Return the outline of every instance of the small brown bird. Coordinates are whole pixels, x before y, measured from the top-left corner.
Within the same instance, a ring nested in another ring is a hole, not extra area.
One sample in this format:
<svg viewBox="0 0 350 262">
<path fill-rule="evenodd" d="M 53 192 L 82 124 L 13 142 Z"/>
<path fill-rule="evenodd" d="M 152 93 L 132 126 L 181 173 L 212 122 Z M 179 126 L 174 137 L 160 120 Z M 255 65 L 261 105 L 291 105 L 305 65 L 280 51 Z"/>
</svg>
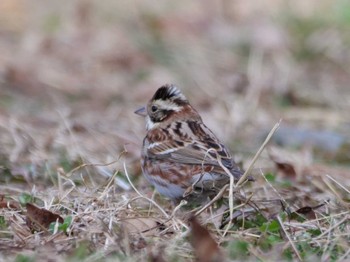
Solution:
<svg viewBox="0 0 350 262">
<path fill-rule="evenodd" d="M 233 160 L 230 154 L 226 148 L 213 133 L 203 122 L 197 111 L 191 106 L 189 102 L 176 86 L 172 85 L 164 85 L 158 89 L 146 107 L 141 108 L 134 113 L 145 116 L 147 134 L 143 141 L 141 157 L 141 162 L 143 173 L 149 182 L 154 185 L 159 193 L 174 200 L 178 200 L 182 198 L 193 189 L 199 189 L 201 193 L 213 193 L 218 192 L 223 185 L 229 182 L 230 176 L 225 171 L 222 166 L 224 166 L 234 177 L 236 181 L 242 176 L 242 172 Z"/>
</svg>

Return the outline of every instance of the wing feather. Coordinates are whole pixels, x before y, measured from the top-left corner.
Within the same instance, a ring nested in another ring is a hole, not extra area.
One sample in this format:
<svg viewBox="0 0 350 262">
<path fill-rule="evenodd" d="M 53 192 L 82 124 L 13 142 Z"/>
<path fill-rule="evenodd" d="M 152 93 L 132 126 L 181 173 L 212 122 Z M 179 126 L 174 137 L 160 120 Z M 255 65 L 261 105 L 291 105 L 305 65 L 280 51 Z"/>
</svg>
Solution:
<svg viewBox="0 0 350 262">
<path fill-rule="evenodd" d="M 169 128 L 174 131 L 162 141 L 153 141 L 152 146 L 149 146 L 148 152 L 148 157 L 156 159 L 167 159 L 167 160 L 179 163 L 197 165 L 212 165 L 220 174 L 224 172 L 221 167 L 219 161 L 221 161 L 224 166 L 233 172 L 238 175 L 237 172 L 241 172 L 238 167 L 234 162 L 230 154 L 223 144 L 220 143 L 220 142 L 210 129 L 206 127 L 203 123 L 195 121 L 178 124 L 179 122 L 174 123 L 174 128 Z"/>
</svg>

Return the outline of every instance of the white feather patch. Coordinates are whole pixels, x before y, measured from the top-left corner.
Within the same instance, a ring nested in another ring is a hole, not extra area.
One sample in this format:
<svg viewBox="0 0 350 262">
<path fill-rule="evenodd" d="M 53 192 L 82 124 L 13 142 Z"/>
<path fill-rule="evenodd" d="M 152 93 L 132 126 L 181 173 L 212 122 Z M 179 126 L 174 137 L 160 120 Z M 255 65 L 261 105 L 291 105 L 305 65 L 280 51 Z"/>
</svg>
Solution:
<svg viewBox="0 0 350 262">
<path fill-rule="evenodd" d="M 153 143 L 148 145 L 148 149 L 151 149 L 157 146 L 161 145 L 161 143 L 159 142 L 155 142 Z"/>
<path fill-rule="evenodd" d="M 158 154 L 166 154 L 171 153 L 178 150 L 178 148 L 170 148 L 168 149 L 163 151 L 159 151 Z"/>
<path fill-rule="evenodd" d="M 156 103 L 162 110 L 172 110 L 176 112 L 182 111 L 181 110 L 182 107 L 180 107 L 176 104 L 172 102 L 169 100 L 163 101 L 165 100 L 157 100 Z"/>
<path fill-rule="evenodd" d="M 157 126 L 158 124 L 159 123 L 154 123 L 147 114 L 146 119 L 146 130 L 149 130 Z"/>
</svg>

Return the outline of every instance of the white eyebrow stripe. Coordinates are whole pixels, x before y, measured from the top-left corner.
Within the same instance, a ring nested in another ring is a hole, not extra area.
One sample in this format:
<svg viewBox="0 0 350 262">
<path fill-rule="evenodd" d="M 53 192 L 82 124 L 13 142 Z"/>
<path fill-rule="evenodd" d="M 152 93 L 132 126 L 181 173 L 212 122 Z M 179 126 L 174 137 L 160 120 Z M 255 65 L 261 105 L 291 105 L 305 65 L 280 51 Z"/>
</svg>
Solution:
<svg viewBox="0 0 350 262">
<path fill-rule="evenodd" d="M 170 100 L 165 101 L 161 100 L 157 100 L 156 104 L 160 106 L 159 107 L 162 109 L 171 110 L 178 112 L 181 111 L 181 107 L 177 106 L 175 103 L 168 101 Z"/>
</svg>

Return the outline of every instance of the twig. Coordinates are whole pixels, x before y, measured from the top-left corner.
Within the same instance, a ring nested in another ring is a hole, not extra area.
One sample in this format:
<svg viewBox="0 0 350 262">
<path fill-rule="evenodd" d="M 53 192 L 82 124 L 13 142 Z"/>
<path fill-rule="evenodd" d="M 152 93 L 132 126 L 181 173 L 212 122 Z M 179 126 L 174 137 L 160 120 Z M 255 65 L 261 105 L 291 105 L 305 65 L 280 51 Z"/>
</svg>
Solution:
<svg viewBox="0 0 350 262">
<path fill-rule="evenodd" d="M 319 239 L 326 235 L 334 229 L 338 227 L 346 221 L 348 221 L 350 217 L 348 215 L 346 216 L 340 221 L 327 230 L 323 232 L 323 233 L 313 239 Z"/>
<path fill-rule="evenodd" d="M 284 226 L 282 221 L 279 215 L 278 214 L 277 219 L 280 225 L 292 247 L 292 248 L 297 256 L 299 261 L 302 261 L 302 259 L 298 251 L 293 242 Z"/>
<path fill-rule="evenodd" d="M 214 203 L 219 199 L 221 198 L 221 197 L 224 193 L 229 185 L 227 184 L 226 184 L 213 199 L 209 202 L 203 207 L 194 214 L 194 216 L 198 216 L 200 214 Z"/>
<path fill-rule="evenodd" d="M 232 220 L 233 214 L 233 208 L 234 210 L 233 203 L 233 188 L 237 186 L 234 185 L 234 177 L 228 169 L 228 168 L 224 166 L 221 160 L 222 159 L 218 159 L 218 162 L 221 167 L 226 172 L 230 179 L 229 188 L 229 203 L 230 217 L 230 221 Z M 220 193 L 222 191 L 221 189 Z"/>
<path fill-rule="evenodd" d="M 326 174 L 326 177 L 333 181 L 335 183 L 345 191 L 350 194 L 350 191 L 337 181 L 332 177 L 330 175 Z"/>
<path fill-rule="evenodd" d="M 82 168 L 87 167 L 94 166 L 92 167 L 101 166 L 108 166 L 117 163 L 120 159 L 126 152 L 127 151 L 122 151 L 124 152 L 121 152 L 117 159 L 112 161 L 108 163 L 84 163 L 74 168 L 64 175 L 67 175 L 65 176 L 70 177 L 73 173 Z"/>
<path fill-rule="evenodd" d="M 220 166 L 227 174 L 230 178 L 229 189 L 229 200 L 230 220 L 229 225 L 230 225 L 233 215 L 233 209 L 234 211 L 233 202 L 233 194 L 234 190 L 232 189 L 236 188 L 242 184 L 246 179 L 250 173 L 254 165 L 258 158 L 259 157 L 269 141 L 280 125 L 280 124 L 282 120 L 281 118 L 278 123 L 276 123 L 261 146 L 258 151 L 255 155 L 248 168 L 244 173 L 242 177 L 239 180 L 235 186 L 234 182 L 234 178 L 230 171 L 223 164 L 221 160 L 222 159 L 218 159 L 218 162 Z M 217 199 L 221 197 L 228 185 L 224 185 L 226 186 L 216 195 L 219 197 L 216 197 L 205 206 L 205 207 L 200 210 L 195 213 L 199 214 L 214 203 Z"/>
<path fill-rule="evenodd" d="M 276 199 L 278 200 L 280 204 L 285 205 L 288 207 L 289 206 L 287 202 L 278 191 L 268 180 L 262 171 L 260 170 L 261 172 L 261 176 L 264 178 L 265 182 L 269 185 L 279 198 L 280 199 Z"/>
<path fill-rule="evenodd" d="M 171 218 L 175 217 L 176 212 L 183 206 L 187 204 L 187 201 L 185 200 L 181 200 L 179 204 L 175 207 L 171 215 Z"/>
<path fill-rule="evenodd" d="M 322 179 L 323 181 L 328 187 L 336 197 L 339 201 L 340 202 L 344 203 L 344 201 L 341 196 L 333 186 L 330 182 L 331 181 L 326 180 L 324 176 Z"/>
<path fill-rule="evenodd" d="M 99 198 L 99 199 L 103 199 L 107 193 L 109 188 L 110 188 L 113 182 L 119 171 L 118 170 L 114 172 L 114 173 L 108 182 Z"/>
<path fill-rule="evenodd" d="M 241 178 L 239 180 L 236 185 L 236 187 L 240 186 L 247 178 L 253 168 L 254 165 L 260 155 L 273 135 L 279 127 L 282 121 L 282 119 L 280 119 L 274 126 L 270 132 L 269 133 L 264 142 L 261 146 L 248 167 Z"/>
<path fill-rule="evenodd" d="M 63 169 L 61 168 L 59 168 L 57 169 L 58 183 L 60 197 L 59 198 L 59 202 L 62 203 L 65 198 L 76 188 L 76 184 L 70 179 L 66 176 Z M 69 182 L 72 186 L 72 187 L 63 194 L 62 183 L 62 178 Z"/>
<path fill-rule="evenodd" d="M 145 199 L 147 200 L 154 205 L 163 213 L 166 218 L 169 218 L 169 216 L 165 211 L 165 210 L 158 205 L 155 201 L 141 194 L 136 188 L 131 181 L 127 171 L 125 161 L 123 164 L 125 174 L 128 181 L 131 186 L 134 190 L 140 197 Z"/>
<path fill-rule="evenodd" d="M 350 255 L 350 249 L 348 249 L 346 253 L 341 257 L 340 257 L 338 261 L 345 261 L 346 258 L 348 258 L 346 257 Z"/>
</svg>

